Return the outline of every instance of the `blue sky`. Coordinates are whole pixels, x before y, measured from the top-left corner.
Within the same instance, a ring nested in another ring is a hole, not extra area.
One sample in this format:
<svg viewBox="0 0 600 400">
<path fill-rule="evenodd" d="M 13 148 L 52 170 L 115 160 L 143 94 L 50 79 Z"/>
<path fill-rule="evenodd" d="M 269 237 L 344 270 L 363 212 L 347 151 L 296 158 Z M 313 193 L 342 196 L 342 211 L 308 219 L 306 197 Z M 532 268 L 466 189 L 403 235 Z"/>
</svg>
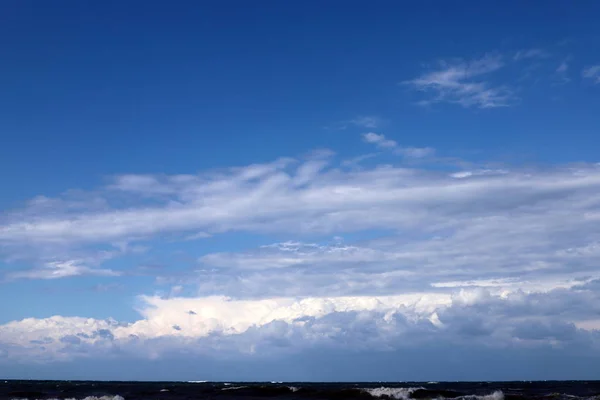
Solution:
<svg viewBox="0 0 600 400">
<path fill-rule="evenodd" d="M 597 2 L 421 2 L 238 2 L 80 2 L 42 3 L 16 1 L 5 3 L 0 32 L 3 61 L 0 66 L 0 181 L 3 187 L 0 210 L 0 375 L 8 377 L 130 379 L 402 380 L 590 378 L 590 366 L 600 361 L 600 231 L 600 166 L 597 153 L 600 101 L 600 34 Z M 366 374 L 359 365 L 348 367 L 347 357 L 375 366 Z M 418 360 L 420 354 L 438 358 L 436 369 Z M 390 361 L 394 359 L 407 359 L 409 370 Z"/>
</svg>

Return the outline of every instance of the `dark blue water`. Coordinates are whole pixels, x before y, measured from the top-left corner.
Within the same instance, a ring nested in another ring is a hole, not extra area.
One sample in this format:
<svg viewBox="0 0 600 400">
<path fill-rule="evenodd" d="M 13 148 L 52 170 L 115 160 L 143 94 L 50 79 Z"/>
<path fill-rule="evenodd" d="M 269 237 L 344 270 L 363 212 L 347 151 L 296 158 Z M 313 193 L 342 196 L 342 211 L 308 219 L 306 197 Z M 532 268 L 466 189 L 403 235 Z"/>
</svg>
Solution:
<svg viewBox="0 0 600 400">
<path fill-rule="evenodd" d="M 225 400 L 282 399 L 287 400 L 318 399 L 393 400 L 447 399 L 468 400 L 523 400 L 527 399 L 548 400 L 600 399 L 600 381 L 555 381 L 533 382 L 439 382 L 365 383 L 218 383 L 160 382 L 101 382 L 79 381 L 23 381 L 9 380 L 0 382 L 0 400 L 9 399 L 75 399 L 130 400 L 155 399 L 160 400 L 211 399 Z"/>
</svg>

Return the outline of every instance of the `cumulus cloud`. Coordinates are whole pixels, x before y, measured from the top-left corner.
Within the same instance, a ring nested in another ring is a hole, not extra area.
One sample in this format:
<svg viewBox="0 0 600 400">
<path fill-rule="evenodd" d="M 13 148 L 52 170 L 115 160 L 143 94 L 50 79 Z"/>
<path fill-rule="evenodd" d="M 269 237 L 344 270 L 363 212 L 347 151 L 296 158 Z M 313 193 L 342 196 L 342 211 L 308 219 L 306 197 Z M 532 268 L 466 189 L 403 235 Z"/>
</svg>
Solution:
<svg viewBox="0 0 600 400">
<path fill-rule="evenodd" d="M 489 55 L 482 58 L 469 61 L 463 61 L 441 62 L 438 69 L 426 73 L 414 79 L 403 82 L 421 92 L 432 95 L 428 99 L 421 101 L 421 104 L 430 104 L 444 102 L 459 104 L 464 107 L 489 108 L 504 107 L 510 105 L 514 97 L 512 92 L 508 87 L 501 85 L 495 85 L 486 80 L 493 73 L 501 69 L 505 65 L 501 57 Z"/>
<path fill-rule="evenodd" d="M 143 297 L 142 320 L 126 324 L 110 320 L 99 320 L 70 317 L 54 317 L 43 319 L 27 319 L 0 325 L 0 346 L 7 350 L 7 357 L 14 360 L 30 358 L 40 362 L 118 354 L 124 352 L 147 358 L 155 358 L 184 349 L 191 354 L 216 356 L 221 352 L 232 354 L 297 353 L 305 349 L 323 346 L 331 348 L 377 351 L 392 351 L 404 348 L 427 346 L 441 340 L 445 343 L 457 345 L 475 345 L 496 348 L 517 347 L 568 347 L 576 345 L 580 350 L 598 351 L 600 343 L 598 331 L 579 328 L 577 322 L 598 313 L 598 307 L 586 307 L 598 301 L 598 294 L 590 290 L 536 292 L 526 293 L 522 291 L 495 294 L 485 289 L 462 290 L 451 293 L 416 293 L 409 295 L 370 297 L 275 298 L 260 300 L 237 300 L 221 297 L 163 299 L 156 297 Z"/>
<path fill-rule="evenodd" d="M 394 148 L 398 145 L 396 141 L 392 140 L 386 139 L 384 135 L 371 132 L 369 132 L 362 135 L 365 142 L 374 144 L 382 148 Z"/>
</svg>

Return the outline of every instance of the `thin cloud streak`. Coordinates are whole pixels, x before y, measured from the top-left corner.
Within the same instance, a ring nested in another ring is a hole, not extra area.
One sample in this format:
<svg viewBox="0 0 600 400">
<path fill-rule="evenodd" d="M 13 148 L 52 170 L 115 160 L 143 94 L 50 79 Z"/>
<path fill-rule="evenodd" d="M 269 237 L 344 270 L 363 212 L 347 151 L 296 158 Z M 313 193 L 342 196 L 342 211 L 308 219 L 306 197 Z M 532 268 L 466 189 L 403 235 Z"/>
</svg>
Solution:
<svg viewBox="0 0 600 400">
<path fill-rule="evenodd" d="M 521 50 L 515 53 L 513 60 L 517 61 L 529 59 L 541 59 L 548 58 L 552 55 L 545 50 L 538 48 L 533 48 L 526 50 Z"/>
<path fill-rule="evenodd" d="M 418 159 L 433 155 L 436 151 L 432 148 L 428 147 L 400 147 L 396 141 L 386 138 L 385 135 L 372 132 L 363 134 L 363 140 L 367 143 L 373 144 L 383 150 L 393 150 L 395 154 L 408 158 Z"/>
<path fill-rule="evenodd" d="M 505 107 L 511 105 L 514 96 L 511 90 L 506 86 L 489 84 L 484 78 L 504 67 L 504 63 L 501 56 L 486 56 L 480 59 L 469 61 L 442 62 L 439 69 L 424 74 L 414 79 L 403 83 L 423 93 L 432 95 L 429 99 L 419 102 L 423 105 L 445 102 L 458 104 L 466 108 L 490 108 Z"/>
<path fill-rule="evenodd" d="M 582 73 L 582 77 L 585 79 L 589 79 L 590 80 L 595 84 L 600 84 L 600 65 L 593 65 L 595 66 L 590 66 L 583 69 Z"/>
</svg>

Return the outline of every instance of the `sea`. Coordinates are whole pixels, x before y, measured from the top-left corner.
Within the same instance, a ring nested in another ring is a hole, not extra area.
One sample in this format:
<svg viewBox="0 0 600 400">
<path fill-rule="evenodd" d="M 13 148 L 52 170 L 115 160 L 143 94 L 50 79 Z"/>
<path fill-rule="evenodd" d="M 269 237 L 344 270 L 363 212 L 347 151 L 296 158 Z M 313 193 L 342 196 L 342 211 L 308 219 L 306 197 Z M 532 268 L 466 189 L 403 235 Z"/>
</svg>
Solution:
<svg viewBox="0 0 600 400">
<path fill-rule="evenodd" d="M 468 400 L 600 400 L 600 381 L 542 381 L 508 382 L 399 382 L 395 383 L 371 382 L 340 383 L 246 382 L 206 382 L 202 381 L 182 382 L 133 382 L 0 380 L 0 400 L 22 399 L 27 400 L 43 399 L 106 400 L 192 400 L 196 399 L 239 400 L 279 399 L 284 400 L 345 400 L 408 400 L 445 399 Z"/>
</svg>

